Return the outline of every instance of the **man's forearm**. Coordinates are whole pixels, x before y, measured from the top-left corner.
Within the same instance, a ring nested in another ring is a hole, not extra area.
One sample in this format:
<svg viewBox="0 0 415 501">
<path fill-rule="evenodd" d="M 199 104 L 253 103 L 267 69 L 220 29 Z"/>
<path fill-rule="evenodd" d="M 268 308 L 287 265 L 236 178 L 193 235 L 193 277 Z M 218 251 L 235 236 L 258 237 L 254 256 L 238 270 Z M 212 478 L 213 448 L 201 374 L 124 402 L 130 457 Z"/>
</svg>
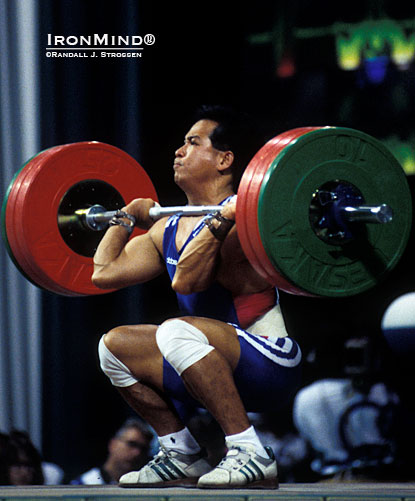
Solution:
<svg viewBox="0 0 415 501">
<path fill-rule="evenodd" d="M 114 226 L 109 228 L 108 229 L 103 238 L 99 244 L 93 259 L 95 272 L 97 267 L 107 266 L 117 258 L 128 241 L 129 235 L 125 228 L 118 226 Z"/>
</svg>

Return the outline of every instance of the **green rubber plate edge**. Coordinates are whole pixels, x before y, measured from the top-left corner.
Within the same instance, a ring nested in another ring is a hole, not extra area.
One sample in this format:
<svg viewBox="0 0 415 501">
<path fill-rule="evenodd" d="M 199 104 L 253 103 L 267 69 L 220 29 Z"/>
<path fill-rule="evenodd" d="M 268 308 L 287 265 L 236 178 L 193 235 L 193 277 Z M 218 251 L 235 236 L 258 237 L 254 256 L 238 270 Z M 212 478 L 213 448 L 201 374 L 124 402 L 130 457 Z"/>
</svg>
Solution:
<svg viewBox="0 0 415 501">
<path fill-rule="evenodd" d="M 302 285 L 297 285 L 315 295 L 320 295 L 335 297 L 344 297 L 358 294 L 377 285 L 395 266 L 401 257 L 406 247 L 411 232 L 412 212 L 412 198 L 405 174 L 402 167 L 396 158 L 385 145 L 375 138 L 361 131 L 349 128 L 341 127 L 333 127 L 329 126 L 306 133 L 295 140 L 276 156 L 265 175 L 260 194 L 259 201 L 263 199 L 265 189 L 269 179 L 278 165 L 296 144 L 314 139 L 312 136 L 330 134 L 334 136 L 344 134 L 359 137 L 371 143 L 376 142 L 376 147 L 381 153 L 387 157 L 388 161 L 396 166 L 397 175 L 401 175 L 405 181 L 406 191 L 403 195 L 407 201 L 409 209 L 408 213 L 406 214 L 407 220 L 405 225 L 403 238 L 401 242 L 401 249 L 398 257 L 391 262 L 382 275 L 373 283 L 365 288 L 358 288 L 354 291 L 350 290 L 326 291 L 322 294 L 320 289 L 310 289 L 306 288 Z M 282 275 L 289 281 L 293 279 L 288 274 L 281 271 L 272 256 L 268 254 L 270 259 Z M 258 205 L 258 218 L 261 222 L 264 210 L 260 202 Z M 260 226 L 261 238 L 264 239 L 264 229 Z"/>
</svg>

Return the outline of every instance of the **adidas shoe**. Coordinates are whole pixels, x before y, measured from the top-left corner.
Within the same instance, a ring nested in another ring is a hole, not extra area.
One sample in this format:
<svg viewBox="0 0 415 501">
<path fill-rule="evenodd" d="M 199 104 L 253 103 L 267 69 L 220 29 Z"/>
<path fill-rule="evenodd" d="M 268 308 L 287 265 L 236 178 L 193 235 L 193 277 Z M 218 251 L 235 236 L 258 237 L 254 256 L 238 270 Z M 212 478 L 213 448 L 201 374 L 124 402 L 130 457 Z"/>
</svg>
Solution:
<svg viewBox="0 0 415 501">
<path fill-rule="evenodd" d="M 120 477 L 119 484 L 122 487 L 158 487 L 181 486 L 195 486 L 199 477 L 212 469 L 208 462 L 204 459 L 205 454 L 202 452 L 196 454 L 188 455 L 167 449 L 161 446 L 157 455 L 146 465 L 138 471 L 132 471 Z"/>
<path fill-rule="evenodd" d="M 199 478 L 197 487 L 204 488 L 233 488 L 237 487 L 244 488 L 278 488 L 277 464 L 271 448 L 266 447 L 269 458 L 265 459 L 255 453 L 255 447 L 251 446 L 234 444 L 229 444 L 229 450 L 224 459 L 213 470 Z"/>
</svg>

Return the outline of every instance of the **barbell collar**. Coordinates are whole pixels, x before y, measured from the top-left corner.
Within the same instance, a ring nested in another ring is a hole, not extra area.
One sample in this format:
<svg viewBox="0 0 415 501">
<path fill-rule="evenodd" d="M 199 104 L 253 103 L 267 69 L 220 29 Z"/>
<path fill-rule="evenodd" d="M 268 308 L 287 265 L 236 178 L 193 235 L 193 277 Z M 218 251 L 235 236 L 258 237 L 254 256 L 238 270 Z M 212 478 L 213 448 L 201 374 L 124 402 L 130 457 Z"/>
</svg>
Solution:
<svg viewBox="0 0 415 501">
<path fill-rule="evenodd" d="M 104 207 L 100 205 L 96 204 L 86 209 L 80 209 L 76 211 L 75 210 L 75 214 L 82 222 L 87 228 L 93 231 L 101 231 L 107 228 L 109 222 L 115 215 L 118 211 L 106 211 Z"/>
</svg>

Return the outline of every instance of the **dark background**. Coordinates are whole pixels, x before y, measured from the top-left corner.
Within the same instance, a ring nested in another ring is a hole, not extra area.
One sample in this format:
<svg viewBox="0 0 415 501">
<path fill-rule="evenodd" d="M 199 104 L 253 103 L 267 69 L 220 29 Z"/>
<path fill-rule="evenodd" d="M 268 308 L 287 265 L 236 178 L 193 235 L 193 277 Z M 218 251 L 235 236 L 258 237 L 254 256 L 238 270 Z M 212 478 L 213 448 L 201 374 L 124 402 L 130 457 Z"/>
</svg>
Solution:
<svg viewBox="0 0 415 501">
<path fill-rule="evenodd" d="M 337 22 L 357 22 L 378 16 L 399 19 L 415 18 L 415 7 L 409 2 L 350 1 L 341 6 L 336 2 L 298 0 L 236 4 L 224 2 L 218 7 L 211 3 L 114 1 L 44 0 L 40 4 L 40 43 L 42 48 L 47 46 L 47 34 L 82 35 L 97 33 L 155 35 L 156 45 L 146 47 L 140 59 L 83 59 L 46 58 L 43 48 L 40 56 L 42 87 L 42 149 L 55 145 L 86 140 L 98 140 L 112 144 L 128 152 L 140 162 L 152 178 L 162 205 L 182 203 L 184 198 L 172 181 L 172 166 L 175 148 L 181 145 L 195 107 L 203 103 L 231 104 L 250 112 L 259 120 L 267 138 L 294 127 L 309 125 L 339 125 L 362 130 L 382 140 L 394 134 L 405 140 L 414 132 L 414 63 L 405 72 L 388 63 L 385 79 L 377 83 L 372 82 L 363 68 L 348 73 L 338 68 L 335 55 L 334 36 L 328 35 L 304 40 L 295 37 L 295 29 L 330 26 Z M 152 283 L 102 296 L 83 298 L 66 298 L 42 292 L 44 336 L 43 362 L 44 378 L 44 404 L 43 451 L 45 458 L 61 464 L 70 478 L 103 460 L 108 438 L 130 412 L 98 367 L 96 348 L 100 336 L 111 328 L 124 323 L 157 323 L 176 313 L 176 303 L 164 276 Z M 387 352 L 380 329 L 382 314 L 392 299 L 414 288 L 414 275 L 408 271 L 414 247 L 412 236 L 408 248 L 396 269 L 383 284 L 365 294 L 341 300 L 305 298 L 282 294 L 281 301 L 289 332 L 300 342 L 306 361 L 303 384 L 321 377 L 341 377 L 344 373 L 346 339 L 367 336 L 373 343 L 369 365 L 395 386 L 410 407 L 411 371 L 396 370 L 396 360 Z M 277 29 L 274 44 L 252 45 L 249 41 L 249 35 Z M 288 61 L 288 76 L 281 78 L 282 62 Z M 409 180 L 413 194 L 413 176 Z"/>
</svg>

